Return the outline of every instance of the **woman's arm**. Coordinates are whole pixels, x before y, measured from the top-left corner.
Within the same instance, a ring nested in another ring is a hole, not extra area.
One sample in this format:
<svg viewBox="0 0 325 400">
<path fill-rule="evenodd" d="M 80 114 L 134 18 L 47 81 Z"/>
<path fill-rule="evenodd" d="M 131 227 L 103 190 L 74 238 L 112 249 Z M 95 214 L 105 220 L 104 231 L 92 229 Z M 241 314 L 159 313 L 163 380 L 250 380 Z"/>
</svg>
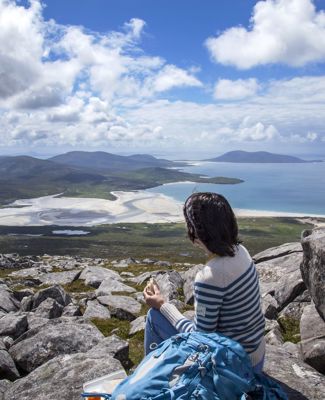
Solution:
<svg viewBox="0 0 325 400">
<path fill-rule="evenodd" d="M 209 272 L 209 267 L 207 267 L 196 275 L 194 286 L 194 309 L 195 313 L 194 317 L 194 321 L 185 318 L 183 314 L 179 312 L 175 306 L 169 303 L 165 303 L 160 307 L 160 311 L 175 328 L 179 332 L 201 331 L 206 332 L 216 331 L 218 322 L 220 308 L 221 308 L 225 291 L 224 286 L 215 286 L 215 277 L 212 278 L 211 274 Z"/>
</svg>

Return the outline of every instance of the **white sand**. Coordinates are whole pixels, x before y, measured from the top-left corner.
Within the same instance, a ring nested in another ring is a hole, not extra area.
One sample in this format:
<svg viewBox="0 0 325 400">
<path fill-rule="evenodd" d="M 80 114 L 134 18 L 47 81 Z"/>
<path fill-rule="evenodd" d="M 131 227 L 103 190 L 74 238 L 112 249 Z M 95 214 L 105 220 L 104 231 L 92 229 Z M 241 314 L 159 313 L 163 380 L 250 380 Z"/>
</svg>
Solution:
<svg viewBox="0 0 325 400">
<path fill-rule="evenodd" d="M 113 193 L 118 199 L 114 201 L 94 198 L 80 198 L 58 197 L 60 195 L 49 196 L 30 199 L 18 200 L 11 204 L 10 207 L 0 209 L 0 225 L 13 226 L 37 226 L 48 225 L 71 226 L 91 226 L 103 224 L 120 223 L 139 223 L 143 222 L 150 223 L 178 222 L 183 221 L 182 203 L 176 201 L 172 198 L 161 194 L 142 191 L 126 192 L 118 191 Z M 301 217 L 325 218 L 321 215 L 268 211 L 235 209 L 235 212 L 238 217 Z"/>
<path fill-rule="evenodd" d="M 308 213 L 295 213 L 283 211 L 272 211 L 260 210 L 238 209 L 234 209 L 234 211 L 237 217 L 283 217 L 304 218 L 310 217 L 319 218 L 325 218 L 325 215 L 321 215 Z"/>
<path fill-rule="evenodd" d="M 145 222 L 150 223 L 171 222 L 182 221 L 182 204 L 177 202 L 173 199 L 164 195 L 142 191 L 130 192 L 124 192 L 120 191 L 111 193 L 118 198 L 114 201 L 94 198 L 75 198 L 51 196 L 30 199 L 18 200 L 11 204 L 10 207 L 0 209 L 0 225 L 13 226 L 37 226 L 48 225 L 71 226 L 91 226 L 100 224 Z"/>
</svg>

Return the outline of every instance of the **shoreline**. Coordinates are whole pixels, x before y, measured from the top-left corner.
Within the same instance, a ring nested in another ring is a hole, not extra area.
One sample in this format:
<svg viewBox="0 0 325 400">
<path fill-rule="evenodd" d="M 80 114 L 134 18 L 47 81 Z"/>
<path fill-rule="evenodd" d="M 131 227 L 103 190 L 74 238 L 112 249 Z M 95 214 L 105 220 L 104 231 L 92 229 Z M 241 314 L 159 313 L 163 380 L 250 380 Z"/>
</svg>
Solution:
<svg viewBox="0 0 325 400">
<path fill-rule="evenodd" d="M 6 208 L 0 209 L 0 226 L 46 226 L 50 225 L 63 226 L 92 226 L 119 223 L 173 223 L 184 221 L 182 208 L 183 204 L 173 198 L 160 193 L 141 191 L 126 192 L 122 191 L 112 191 L 112 195 L 116 197 L 115 201 L 96 198 L 60 197 L 62 194 L 29 199 L 16 200 Z M 316 226 L 325 224 L 325 220 L 319 222 L 318 219 L 325 219 L 325 215 L 306 213 L 244 209 L 233 209 L 237 218 L 250 217 L 256 218 L 265 217 L 285 217 L 296 218 L 304 222 L 309 222 Z"/>
</svg>

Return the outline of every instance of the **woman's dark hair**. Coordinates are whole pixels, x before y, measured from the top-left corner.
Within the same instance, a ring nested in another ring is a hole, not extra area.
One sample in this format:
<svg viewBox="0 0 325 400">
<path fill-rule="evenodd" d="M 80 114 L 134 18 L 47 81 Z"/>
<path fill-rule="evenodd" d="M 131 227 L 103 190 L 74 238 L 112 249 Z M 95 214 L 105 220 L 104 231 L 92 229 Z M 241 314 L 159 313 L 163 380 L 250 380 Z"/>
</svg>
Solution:
<svg viewBox="0 0 325 400">
<path fill-rule="evenodd" d="M 210 252 L 222 256 L 229 256 L 233 257 L 235 254 L 235 248 L 240 242 L 238 239 L 238 227 L 235 215 L 227 200 L 220 194 L 208 192 L 202 192 L 200 193 L 195 193 L 188 197 L 184 205 L 183 211 L 187 226 L 189 239 L 193 242 L 198 239 L 203 243 Z"/>
</svg>

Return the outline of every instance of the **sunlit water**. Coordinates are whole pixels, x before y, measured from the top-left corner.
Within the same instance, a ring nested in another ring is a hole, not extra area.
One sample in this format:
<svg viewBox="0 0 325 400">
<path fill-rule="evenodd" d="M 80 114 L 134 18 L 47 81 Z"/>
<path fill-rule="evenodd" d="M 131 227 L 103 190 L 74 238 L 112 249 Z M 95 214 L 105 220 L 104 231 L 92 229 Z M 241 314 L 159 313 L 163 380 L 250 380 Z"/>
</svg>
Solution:
<svg viewBox="0 0 325 400">
<path fill-rule="evenodd" d="M 212 177 L 221 176 L 239 178 L 246 181 L 240 184 L 232 185 L 198 184 L 194 183 L 174 183 L 147 190 L 151 192 L 162 193 L 182 202 L 193 192 L 202 191 L 211 191 L 223 194 L 230 202 L 234 208 L 313 214 L 325 215 L 325 162 L 317 163 L 289 164 L 251 164 L 202 162 L 198 165 L 184 168 L 184 171 Z"/>
</svg>

